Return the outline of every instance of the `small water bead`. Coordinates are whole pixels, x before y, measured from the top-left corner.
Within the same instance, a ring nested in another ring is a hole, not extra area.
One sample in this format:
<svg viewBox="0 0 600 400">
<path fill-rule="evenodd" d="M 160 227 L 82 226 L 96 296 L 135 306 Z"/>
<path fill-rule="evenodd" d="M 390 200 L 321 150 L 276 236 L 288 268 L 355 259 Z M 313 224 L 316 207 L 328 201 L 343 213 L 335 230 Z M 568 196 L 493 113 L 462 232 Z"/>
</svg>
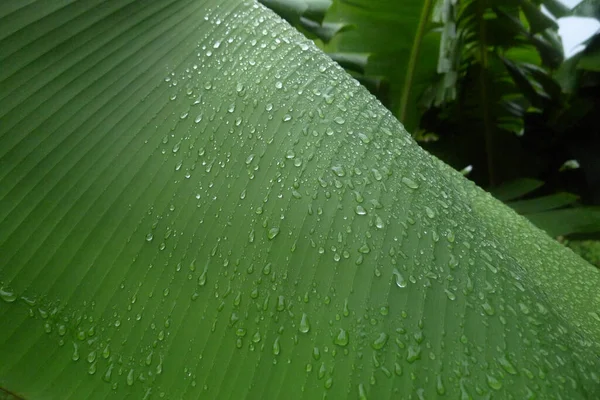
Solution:
<svg viewBox="0 0 600 400">
<path fill-rule="evenodd" d="M 341 117 L 340 118 L 339 116 L 334 118 L 334 122 L 339 125 L 343 125 L 345 123 L 345 119 Z"/>
<path fill-rule="evenodd" d="M 375 217 L 375 225 L 378 229 L 382 229 L 386 226 L 385 225 L 381 217 L 377 215 Z"/>
<path fill-rule="evenodd" d="M 282 82 L 281 81 L 277 81 L 275 84 L 275 86 L 277 89 L 281 89 L 283 86 Z"/>
<path fill-rule="evenodd" d="M 145 238 L 147 242 L 151 242 L 153 239 L 153 233 L 148 233 Z"/>
<path fill-rule="evenodd" d="M 365 134 L 361 132 L 359 132 L 358 135 L 359 139 L 365 144 L 369 144 L 370 142 L 370 138 Z"/>
</svg>

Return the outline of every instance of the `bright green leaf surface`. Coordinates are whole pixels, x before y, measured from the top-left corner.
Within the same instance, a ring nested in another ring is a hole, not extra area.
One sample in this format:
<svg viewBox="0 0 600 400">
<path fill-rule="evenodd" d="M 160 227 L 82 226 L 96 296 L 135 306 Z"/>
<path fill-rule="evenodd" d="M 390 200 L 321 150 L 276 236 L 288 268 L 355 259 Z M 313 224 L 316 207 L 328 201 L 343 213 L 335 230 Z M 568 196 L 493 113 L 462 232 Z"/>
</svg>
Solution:
<svg viewBox="0 0 600 400">
<path fill-rule="evenodd" d="M 391 114 L 325 56 L 278 17 L 257 4 L 234 1 L 0 2 L 0 356 L 0 388 L 26 399 L 215 398 L 434 398 L 443 394 L 450 398 L 597 398 L 600 394 L 600 304 L 598 271 L 418 147 Z"/>
</svg>

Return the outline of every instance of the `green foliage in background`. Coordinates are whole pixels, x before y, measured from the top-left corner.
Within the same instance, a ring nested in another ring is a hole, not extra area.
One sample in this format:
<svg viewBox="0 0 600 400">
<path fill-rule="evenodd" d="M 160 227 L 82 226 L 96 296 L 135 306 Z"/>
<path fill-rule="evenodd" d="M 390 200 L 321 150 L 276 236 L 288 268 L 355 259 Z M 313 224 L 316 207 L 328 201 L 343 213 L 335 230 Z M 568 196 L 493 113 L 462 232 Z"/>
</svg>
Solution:
<svg viewBox="0 0 600 400">
<path fill-rule="evenodd" d="M 416 144 L 399 122 L 366 90 L 288 24 L 258 3 L 237 0 L 53 1 L 0 2 L 0 380 L 0 396 L 13 399 L 170 399 L 193 398 L 239 399 L 392 398 L 600 398 L 600 272 Z"/>
</svg>

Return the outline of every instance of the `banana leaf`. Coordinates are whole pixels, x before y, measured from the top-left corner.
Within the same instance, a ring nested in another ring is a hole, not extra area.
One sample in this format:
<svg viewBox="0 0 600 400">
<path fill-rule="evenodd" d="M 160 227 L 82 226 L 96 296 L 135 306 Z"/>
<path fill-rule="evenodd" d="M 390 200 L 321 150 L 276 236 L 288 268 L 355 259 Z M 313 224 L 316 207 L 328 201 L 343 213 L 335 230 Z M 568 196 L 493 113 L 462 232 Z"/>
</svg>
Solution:
<svg viewBox="0 0 600 400">
<path fill-rule="evenodd" d="M 279 17 L 259 4 L 237 0 L 0 2 L 0 308 L 0 394 L 9 399 L 241 398 L 260 399 L 370 398 L 596 398 L 600 396 L 600 272 L 418 146 L 391 113 L 323 53 Z"/>
</svg>

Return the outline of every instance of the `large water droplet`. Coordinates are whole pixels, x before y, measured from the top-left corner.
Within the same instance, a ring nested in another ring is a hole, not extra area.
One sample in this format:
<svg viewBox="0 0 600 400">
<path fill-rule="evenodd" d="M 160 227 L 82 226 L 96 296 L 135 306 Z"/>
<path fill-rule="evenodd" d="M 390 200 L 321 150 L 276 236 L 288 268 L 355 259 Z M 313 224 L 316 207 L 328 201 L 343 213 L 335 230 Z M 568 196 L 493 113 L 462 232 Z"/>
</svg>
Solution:
<svg viewBox="0 0 600 400">
<path fill-rule="evenodd" d="M 134 382 L 134 370 L 132 369 L 130 369 L 128 373 L 126 378 L 126 382 L 128 386 L 132 386 Z"/>
<path fill-rule="evenodd" d="M 498 362 L 502 367 L 505 371 L 512 375 L 516 375 L 517 374 L 517 370 L 516 369 L 506 356 L 502 356 L 497 359 Z"/>
<path fill-rule="evenodd" d="M 331 169 L 338 177 L 342 177 L 345 176 L 346 173 L 344 169 L 341 165 L 335 165 L 337 166 L 332 166 Z"/>
<path fill-rule="evenodd" d="M 263 267 L 262 271 L 264 275 L 269 275 L 271 272 L 272 263 L 268 263 Z"/>
<path fill-rule="evenodd" d="M 11 303 L 15 301 L 17 297 L 13 291 L 9 289 L 4 287 L 0 287 L 0 298 L 4 301 L 8 303 Z"/>
<path fill-rule="evenodd" d="M 412 189 L 417 189 L 419 186 L 419 184 L 411 179 L 407 177 L 402 177 L 401 181 L 409 188 Z"/>
<path fill-rule="evenodd" d="M 494 390 L 499 390 L 502 388 L 502 384 L 498 379 L 493 376 L 489 374 L 487 374 L 487 380 L 488 386 Z"/>
<path fill-rule="evenodd" d="M 338 333 L 335 337 L 334 340 L 334 344 L 344 347 L 348 345 L 349 341 L 349 336 L 346 330 L 341 328 L 340 328 Z"/>
<path fill-rule="evenodd" d="M 272 351 L 275 356 L 279 355 L 281 350 L 280 345 L 280 339 L 281 338 L 277 337 L 274 342 L 272 347 Z"/>
<path fill-rule="evenodd" d="M 274 227 L 270 228 L 267 234 L 267 236 L 269 240 L 273 240 L 279 233 L 280 232 L 280 228 L 278 227 Z"/>
<path fill-rule="evenodd" d="M 358 386 L 358 399 L 361 400 L 368 400 L 367 396 L 366 391 L 363 384 L 361 382 Z"/>
<path fill-rule="evenodd" d="M 412 363 L 417 360 L 421 358 L 421 350 L 420 346 L 415 346 L 411 345 L 408 347 L 408 351 L 406 359 L 409 363 Z"/>
<path fill-rule="evenodd" d="M 375 350 L 379 350 L 383 348 L 387 342 L 389 337 L 385 332 L 381 332 L 377 338 L 373 341 L 372 346 Z"/>
<path fill-rule="evenodd" d="M 397 286 L 397 287 L 401 288 L 405 288 L 407 286 L 407 282 L 403 276 L 398 270 L 399 269 L 394 268 L 393 273 L 394 279 Z"/>
<path fill-rule="evenodd" d="M 303 313 L 301 319 L 299 327 L 299 331 L 303 333 L 307 333 L 309 332 L 311 327 L 310 324 L 308 317 L 306 313 Z"/>
</svg>

